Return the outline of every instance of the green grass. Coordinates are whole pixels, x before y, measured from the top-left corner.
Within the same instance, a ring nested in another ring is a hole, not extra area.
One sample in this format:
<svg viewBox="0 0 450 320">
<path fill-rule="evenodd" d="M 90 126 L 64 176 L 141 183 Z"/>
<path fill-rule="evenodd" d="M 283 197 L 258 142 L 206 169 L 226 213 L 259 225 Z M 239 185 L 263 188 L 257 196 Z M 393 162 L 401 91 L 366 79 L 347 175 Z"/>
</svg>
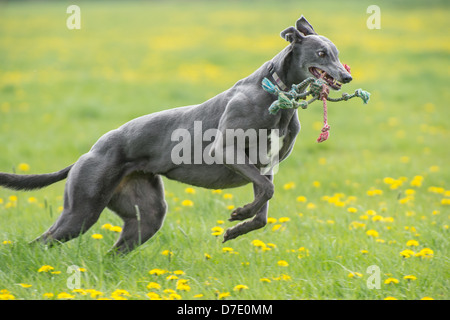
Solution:
<svg viewBox="0 0 450 320">
<path fill-rule="evenodd" d="M 449 81 L 449 5 L 445 2 L 401 2 L 397 4 L 381 1 L 381 30 L 369 30 L 366 26 L 368 1 L 335 2 L 322 0 L 320 5 L 293 1 L 205 2 L 81 2 L 82 30 L 70 31 L 65 26 L 67 2 L 9 2 L 0 15 L 0 172 L 19 171 L 20 162 L 30 165 L 29 174 L 55 171 L 75 161 L 103 134 L 140 115 L 178 106 L 199 103 L 228 88 L 271 58 L 287 44 L 277 35 L 303 13 L 318 32 L 330 38 L 340 50 L 341 61 L 351 66 L 354 81 L 342 90 L 350 93 L 361 87 L 373 93 L 367 106 L 356 100 L 329 106 L 329 121 L 332 129 L 329 141 L 317 145 L 322 117 L 319 103 L 299 113 L 302 129 L 292 155 L 282 164 L 275 178 L 276 192 L 270 203 L 269 215 L 277 221 L 225 244 L 211 233 L 211 228 L 219 226 L 225 229 L 235 224 L 227 221 L 231 205 L 241 206 L 253 199 L 251 186 L 223 191 L 220 195 L 197 187 L 194 195 L 185 191 L 188 186 L 164 179 L 169 210 L 163 227 L 156 236 L 130 255 L 118 260 L 105 255 L 119 234 L 100 227 L 106 223 L 121 226 L 121 220 L 107 209 L 92 229 L 83 236 L 61 246 L 49 249 L 27 243 L 45 231 L 57 218 L 62 204 L 63 183 L 28 193 L 0 190 L 0 290 L 6 290 L 17 299 L 57 299 L 59 293 L 66 292 L 78 299 L 92 299 L 89 294 L 73 292 L 67 286 L 69 266 L 76 265 L 86 270 L 81 273 L 81 288 L 99 290 L 105 298 L 116 298 L 115 289 L 127 290 L 127 299 L 148 299 L 146 293 L 153 292 L 164 298 L 178 298 L 164 289 L 172 289 L 183 299 L 218 299 L 220 294 L 229 292 L 229 299 L 381 299 L 392 296 L 398 299 L 450 299 L 448 237 L 450 188 L 448 107 L 445 102 L 450 96 L 445 84 Z M 366 284 L 370 276 L 366 269 L 374 264 L 380 268 L 381 289 L 369 289 Z M 165 279 L 177 269 L 184 272 L 178 279 L 189 279 L 190 292 L 176 289 L 176 280 Z M 418 254 L 424 247 L 433 250 L 432 257 L 402 257 L 399 253 L 409 248 Z M 256 238 L 271 249 L 264 251 L 251 244 Z M 43 265 L 51 265 L 57 273 L 37 272 Z M 148 274 L 152 269 L 171 271 L 159 276 Z M 147 289 L 148 282 L 157 282 L 161 289 Z M 397 185 L 385 183 L 387 176 L 399 181 Z M 398 278 L 398 283 L 384 284 L 387 278 Z M 186 198 L 194 203 L 192 207 L 181 205 Z M 406 246 L 409 240 L 418 240 L 418 246 Z M 367 236 L 369 230 L 377 231 L 378 237 Z M 103 234 L 103 239 L 95 240 L 91 235 Z M 418 279 L 410 281 L 403 278 L 408 274 Z M 245 285 L 249 289 L 233 290 L 238 285 Z M 43 293 L 54 293 L 53 298 L 44 298 Z M 233 194 L 232 199 L 224 199 L 224 193 Z M 418 186 L 415 175 L 424 178 Z M 297 201 L 298 196 L 307 197 L 305 202 Z"/>
</svg>

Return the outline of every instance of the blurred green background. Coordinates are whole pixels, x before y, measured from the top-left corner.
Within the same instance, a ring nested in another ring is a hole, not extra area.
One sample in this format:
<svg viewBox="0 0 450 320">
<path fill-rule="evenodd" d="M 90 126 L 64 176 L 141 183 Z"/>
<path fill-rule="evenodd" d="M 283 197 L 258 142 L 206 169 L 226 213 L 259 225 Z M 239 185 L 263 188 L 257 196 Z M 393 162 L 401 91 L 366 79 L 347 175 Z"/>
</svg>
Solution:
<svg viewBox="0 0 450 320">
<path fill-rule="evenodd" d="M 448 100 L 450 95 L 447 85 L 450 80 L 450 3 L 445 1 L 253 1 L 75 1 L 81 9 L 81 30 L 69 30 L 66 26 L 68 1 L 0 1 L 0 172 L 42 173 L 58 170 L 76 161 L 103 134 L 138 116 L 179 106 L 200 103 L 229 88 L 238 80 L 250 74 L 288 45 L 278 34 L 292 24 L 303 14 L 318 32 L 333 41 L 340 51 L 340 61 L 351 66 L 354 80 L 341 90 L 348 93 L 360 87 L 373 93 L 368 106 L 355 99 L 345 103 L 329 104 L 330 140 L 320 144 L 315 141 L 322 126 L 322 110 L 319 103 L 299 112 L 302 129 L 292 154 L 281 166 L 275 178 L 276 192 L 271 202 L 270 216 L 286 216 L 312 220 L 294 222 L 284 233 L 272 234 L 270 227 L 235 240 L 232 245 L 243 246 L 258 236 L 288 244 L 292 242 L 319 247 L 337 239 L 341 245 L 355 250 L 356 243 L 368 244 L 366 235 L 347 237 L 348 224 L 359 216 L 350 217 L 345 209 L 322 207 L 321 197 L 338 193 L 355 196 L 360 213 L 371 208 L 395 217 L 396 233 L 380 235 L 398 242 L 389 248 L 374 247 L 379 264 L 398 265 L 402 246 L 410 236 L 404 230 L 405 226 L 422 225 L 420 242 L 431 247 L 440 258 L 427 265 L 415 265 L 423 276 L 448 269 L 447 233 L 448 225 L 450 133 Z M 63 182 L 32 194 L 0 190 L 0 240 L 27 241 L 42 233 L 53 221 L 62 202 Z M 193 212 L 187 214 L 179 201 L 187 197 L 182 184 L 166 180 L 169 213 L 164 227 L 154 241 L 161 247 L 183 243 L 184 236 L 176 232 L 180 223 L 193 243 L 202 243 L 202 250 L 208 251 L 210 229 L 217 219 L 227 220 L 230 210 L 212 199 L 209 191 L 198 191 Z M 356 297 L 347 292 L 335 292 L 327 285 L 289 296 L 286 289 L 275 298 L 297 297 Z M 373 3 L 381 9 L 381 28 L 370 30 L 365 23 L 370 15 L 366 10 Z M 435 298 L 448 297 L 444 274 L 427 284 Z M 405 198 L 415 176 L 423 176 L 423 185 L 417 188 L 416 199 L 402 207 L 397 200 Z M 241 206 L 252 198 L 251 185 L 235 190 L 234 205 Z M 388 176 L 403 182 L 402 186 L 390 189 L 383 181 Z M 295 198 L 301 195 L 318 208 L 311 211 Z M 375 199 L 365 192 L 372 189 L 384 189 L 383 197 Z M 8 277 L 20 280 L 21 270 L 2 279 L 8 284 Z M 11 196 L 18 196 L 20 207 L 14 211 Z M 119 219 L 108 214 L 102 221 L 120 223 Z M 328 220 L 337 222 L 331 230 L 320 223 Z M 405 288 L 398 297 L 417 297 Z M 36 197 L 39 207 L 27 202 L 29 196 Z M 268 297 L 253 292 L 247 298 Z M 7 254 L 12 261 L 18 258 L 13 252 Z M 154 250 L 150 241 L 145 252 Z M 393 252 L 384 260 L 380 257 L 387 252 Z M 364 297 L 381 297 L 372 292 Z M 320 268 L 312 263 L 310 271 Z M 342 248 L 341 257 L 349 253 Z M 335 250 L 327 251 L 330 258 Z"/>
</svg>

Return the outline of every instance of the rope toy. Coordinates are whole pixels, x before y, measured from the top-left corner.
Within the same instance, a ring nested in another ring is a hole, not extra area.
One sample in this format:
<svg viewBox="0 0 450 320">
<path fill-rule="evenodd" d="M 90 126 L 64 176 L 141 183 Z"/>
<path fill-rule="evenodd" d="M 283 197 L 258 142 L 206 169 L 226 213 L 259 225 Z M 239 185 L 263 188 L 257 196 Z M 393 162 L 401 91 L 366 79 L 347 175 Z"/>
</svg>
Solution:
<svg viewBox="0 0 450 320">
<path fill-rule="evenodd" d="M 299 108 L 306 109 L 308 105 L 317 100 L 323 100 L 324 118 L 324 124 L 317 142 L 322 142 L 327 140 L 329 136 L 330 127 L 328 123 L 327 114 L 327 100 L 332 102 L 345 101 L 355 97 L 359 97 L 363 100 L 363 104 L 367 104 L 370 98 L 370 93 L 361 89 L 357 89 L 353 94 L 343 93 L 341 97 L 337 98 L 333 98 L 329 97 L 329 87 L 323 79 L 325 71 L 320 78 L 310 77 L 298 84 L 293 84 L 290 91 L 283 91 L 266 78 L 262 79 L 262 87 L 265 91 L 278 96 L 277 100 L 273 102 L 269 108 L 269 113 L 274 115 L 281 109 L 295 109 Z M 350 68 L 347 64 L 342 64 L 348 72 L 350 72 Z M 311 94 L 312 98 L 307 101 L 304 99 Z M 305 89 L 309 86 L 309 90 Z"/>
</svg>

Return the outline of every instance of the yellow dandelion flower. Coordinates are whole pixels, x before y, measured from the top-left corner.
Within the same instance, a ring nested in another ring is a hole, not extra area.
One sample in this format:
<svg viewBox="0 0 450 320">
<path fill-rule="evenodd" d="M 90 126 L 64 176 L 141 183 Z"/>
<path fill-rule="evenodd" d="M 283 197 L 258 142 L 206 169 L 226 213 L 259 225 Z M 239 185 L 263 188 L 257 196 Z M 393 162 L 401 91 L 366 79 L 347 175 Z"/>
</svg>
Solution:
<svg viewBox="0 0 450 320">
<path fill-rule="evenodd" d="M 167 270 L 159 269 L 155 268 L 157 269 L 153 269 L 149 271 L 149 274 L 152 275 L 156 275 L 158 276 L 164 274 L 168 272 Z"/>
<path fill-rule="evenodd" d="M 418 280 L 416 279 L 418 278 L 413 275 L 407 275 L 402 278 L 409 281 L 411 281 Z"/>
<path fill-rule="evenodd" d="M 384 298 L 384 300 L 399 300 L 396 298 L 391 296 L 387 296 L 389 297 Z"/>
<path fill-rule="evenodd" d="M 173 252 L 169 250 L 163 250 L 161 253 L 162 255 L 167 256 L 173 256 Z"/>
<path fill-rule="evenodd" d="M 57 299 L 74 299 L 75 297 L 75 296 L 65 292 L 62 292 L 57 295 Z"/>
<path fill-rule="evenodd" d="M 310 202 L 311 203 L 308 203 L 306 208 L 312 210 L 316 208 L 316 205 L 314 203 Z"/>
<path fill-rule="evenodd" d="M 299 202 L 303 203 L 307 201 L 307 198 L 304 196 L 298 196 L 296 199 L 297 202 Z"/>
<path fill-rule="evenodd" d="M 230 210 L 232 210 L 236 207 L 233 205 L 229 205 L 225 207 L 227 208 L 225 209 Z"/>
<path fill-rule="evenodd" d="M 18 168 L 19 171 L 26 172 L 30 170 L 30 165 L 26 163 L 20 163 L 17 168 Z"/>
<path fill-rule="evenodd" d="M 194 205 L 194 202 L 190 200 L 183 200 L 181 203 L 182 206 L 191 207 Z"/>
<path fill-rule="evenodd" d="M 274 217 L 270 217 L 267 219 L 267 223 L 272 224 L 277 222 L 277 219 L 273 218 Z"/>
<path fill-rule="evenodd" d="M 29 202 L 27 203 L 38 203 L 38 199 L 35 197 L 29 197 L 27 201 Z"/>
<path fill-rule="evenodd" d="M 99 234 L 93 234 L 91 237 L 94 239 L 100 240 L 98 239 L 103 239 L 103 235 Z"/>
<path fill-rule="evenodd" d="M 228 200 L 229 200 L 233 199 L 233 195 L 229 193 L 225 193 L 223 196 L 223 199 Z"/>
<path fill-rule="evenodd" d="M 201 294 L 197 294 L 192 297 L 196 298 L 201 298 L 205 295 Z"/>
<path fill-rule="evenodd" d="M 12 196 L 9 196 L 9 201 L 13 202 L 17 202 L 18 201 L 18 197 L 14 195 L 10 195 Z"/>
<path fill-rule="evenodd" d="M 100 229 L 111 230 L 112 227 L 113 229 L 113 225 L 108 223 L 104 224 L 100 227 L 102 228 Z"/>
<path fill-rule="evenodd" d="M 263 241 L 255 239 L 255 240 L 252 241 L 251 244 L 256 247 L 261 248 L 265 248 L 266 246 L 266 245 Z"/>
<path fill-rule="evenodd" d="M 272 281 L 268 278 L 262 278 L 261 277 L 260 282 L 264 282 L 269 283 Z"/>
<path fill-rule="evenodd" d="M 159 294 L 152 292 L 150 292 L 145 295 L 151 300 L 162 300 L 162 299 Z"/>
<path fill-rule="evenodd" d="M 368 236 L 375 237 L 375 238 L 379 236 L 378 232 L 376 230 L 370 229 L 372 230 L 368 230 L 366 233 Z"/>
<path fill-rule="evenodd" d="M 170 275 L 166 277 L 166 280 L 177 280 L 178 278 L 178 276 L 174 275 Z"/>
<path fill-rule="evenodd" d="M 227 253 L 235 253 L 234 249 L 230 247 L 223 247 L 222 250 L 222 252 Z"/>
<path fill-rule="evenodd" d="M 427 297 L 424 297 L 420 300 L 435 300 L 431 297 L 429 297 L 425 296 Z"/>
<path fill-rule="evenodd" d="M 28 288 L 33 286 L 30 284 L 20 283 L 17 285 L 19 285 L 24 288 Z"/>
<path fill-rule="evenodd" d="M 215 227 L 214 227 L 211 229 L 212 233 L 210 233 L 214 236 L 218 236 L 221 235 L 224 231 L 224 229 L 218 226 L 217 226 Z"/>
<path fill-rule="evenodd" d="M 221 194 L 222 192 L 222 190 L 218 189 L 212 190 L 212 193 L 215 194 Z"/>
<path fill-rule="evenodd" d="M 53 298 L 54 297 L 54 293 L 44 293 L 43 296 L 45 298 Z"/>
<path fill-rule="evenodd" d="M 423 249 L 419 251 L 419 252 L 415 254 L 416 257 L 429 258 L 433 257 L 434 253 L 434 251 L 432 249 L 428 248 L 423 248 Z"/>
<path fill-rule="evenodd" d="M 284 183 L 283 188 L 285 190 L 289 190 L 295 188 L 295 183 L 293 182 L 289 182 L 285 184 Z"/>
<path fill-rule="evenodd" d="M 11 245 L 12 243 L 13 242 L 9 240 L 5 240 L 1 243 L 4 245 Z"/>
<path fill-rule="evenodd" d="M 277 220 L 281 223 L 288 222 L 291 220 L 289 217 L 282 217 Z"/>
<path fill-rule="evenodd" d="M 276 231 L 282 227 L 282 225 L 281 224 L 277 224 L 272 227 L 272 231 Z"/>
<path fill-rule="evenodd" d="M 172 272 L 175 274 L 178 275 L 185 275 L 185 272 L 181 270 L 176 270 Z"/>
<path fill-rule="evenodd" d="M 278 266 L 285 267 L 289 266 L 288 262 L 284 260 L 279 260 L 277 263 Z"/>
<path fill-rule="evenodd" d="M 322 184 L 318 181 L 314 181 L 312 185 L 313 185 L 313 187 L 319 188 L 321 185 Z"/>
<path fill-rule="evenodd" d="M 211 255 L 207 254 L 206 252 L 204 255 L 206 260 L 210 260 L 212 258 Z"/>
<path fill-rule="evenodd" d="M 185 192 L 186 193 L 191 194 L 195 194 L 196 192 L 196 190 L 194 188 L 190 187 L 189 187 L 184 190 Z"/>
<path fill-rule="evenodd" d="M 230 292 L 225 292 L 221 293 L 218 293 L 218 299 L 221 300 L 219 299 L 224 299 L 231 296 Z"/>
<path fill-rule="evenodd" d="M 386 279 L 384 282 L 384 284 L 391 284 L 391 283 L 395 284 L 399 283 L 399 280 L 395 278 L 389 277 L 391 278 Z"/>
<path fill-rule="evenodd" d="M 357 208 L 352 207 L 348 207 L 350 208 L 347 208 L 347 211 L 350 213 L 354 213 L 358 212 Z"/>
<path fill-rule="evenodd" d="M 409 240 L 408 242 L 407 240 L 406 246 L 419 246 L 419 242 L 416 240 Z"/>
<path fill-rule="evenodd" d="M 161 285 L 155 282 L 150 282 L 149 284 L 148 282 L 147 289 L 160 289 L 161 287 Z"/>
<path fill-rule="evenodd" d="M 248 286 L 240 284 L 241 285 L 236 285 L 233 289 L 233 291 L 240 291 L 249 289 Z"/>
<path fill-rule="evenodd" d="M 53 267 L 49 265 L 45 265 L 41 266 L 38 270 L 38 272 L 48 272 L 55 269 L 53 268 L 55 267 Z"/>
<path fill-rule="evenodd" d="M 408 258 L 414 255 L 415 255 L 414 251 L 410 250 L 411 249 L 407 249 L 402 251 L 401 250 L 400 255 L 404 257 L 404 258 Z"/>
<path fill-rule="evenodd" d="M 113 232 L 118 232 L 118 233 L 122 232 L 122 228 L 119 226 L 112 226 L 109 230 Z"/>
</svg>

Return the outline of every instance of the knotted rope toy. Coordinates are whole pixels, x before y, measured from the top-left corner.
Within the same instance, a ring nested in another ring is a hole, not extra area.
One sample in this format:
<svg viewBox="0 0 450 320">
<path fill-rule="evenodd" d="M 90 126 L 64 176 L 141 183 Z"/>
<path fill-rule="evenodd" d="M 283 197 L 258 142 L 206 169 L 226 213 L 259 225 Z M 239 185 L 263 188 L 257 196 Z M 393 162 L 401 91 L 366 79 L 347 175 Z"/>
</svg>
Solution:
<svg viewBox="0 0 450 320">
<path fill-rule="evenodd" d="M 324 124 L 317 142 L 322 142 L 328 139 L 330 127 L 328 124 L 327 113 L 327 101 L 336 102 L 344 100 L 345 101 L 355 97 L 359 97 L 363 100 L 363 104 L 367 104 L 370 98 L 370 93 L 361 89 L 357 89 L 353 94 L 343 93 L 341 97 L 337 98 L 333 98 L 329 97 L 329 88 L 327 84 L 323 79 L 325 73 L 324 71 L 320 78 L 310 77 L 298 84 L 293 84 L 290 91 L 283 91 L 266 78 L 262 79 L 262 87 L 265 91 L 278 96 L 278 99 L 273 102 L 269 108 L 269 113 L 274 115 L 281 109 L 296 109 L 300 107 L 305 110 L 308 106 L 308 105 L 317 100 L 323 100 L 324 118 Z M 344 64 L 345 69 L 350 73 L 350 68 L 348 65 Z M 313 97 L 308 101 L 304 100 L 309 94 Z M 305 89 L 309 86 L 309 90 Z"/>
</svg>

